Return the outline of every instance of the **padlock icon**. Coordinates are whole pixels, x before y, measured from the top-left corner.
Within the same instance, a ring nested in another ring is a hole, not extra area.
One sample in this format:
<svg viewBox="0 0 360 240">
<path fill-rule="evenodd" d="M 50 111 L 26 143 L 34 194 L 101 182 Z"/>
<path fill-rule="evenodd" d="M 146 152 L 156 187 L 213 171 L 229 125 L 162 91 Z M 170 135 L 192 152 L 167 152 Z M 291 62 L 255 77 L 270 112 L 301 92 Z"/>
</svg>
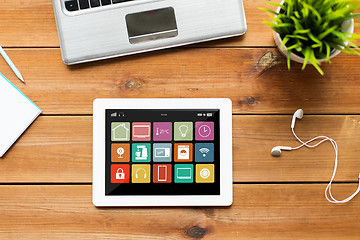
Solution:
<svg viewBox="0 0 360 240">
<path fill-rule="evenodd" d="M 120 179 L 121 180 L 125 179 L 125 174 L 122 168 L 118 168 L 116 174 L 116 179 Z M 121 172 L 119 172 L 120 169 Z"/>
</svg>

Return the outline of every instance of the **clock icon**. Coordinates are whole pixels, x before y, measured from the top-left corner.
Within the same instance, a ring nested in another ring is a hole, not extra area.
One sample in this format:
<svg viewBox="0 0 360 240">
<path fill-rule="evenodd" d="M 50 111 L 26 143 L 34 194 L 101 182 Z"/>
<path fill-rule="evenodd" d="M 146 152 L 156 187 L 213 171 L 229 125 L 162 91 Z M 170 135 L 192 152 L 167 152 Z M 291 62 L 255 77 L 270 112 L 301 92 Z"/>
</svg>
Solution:
<svg viewBox="0 0 360 240">
<path fill-rule="evenodd" d="M 198 132 L 200 136 L 206 138 L 204 137 L 208 137 L 211 133 L 211 128 L 207 125 L 202 125 L 198 128 Z"/>
<path fill-rule="evenodd" d="M 200 141 L 213 141 L 214 139 L 215 130 L 214 126 L 214 122 L 210 121 L 206 121 L 202 122 L 195 122 L 195 140 Z"/>
</svg>

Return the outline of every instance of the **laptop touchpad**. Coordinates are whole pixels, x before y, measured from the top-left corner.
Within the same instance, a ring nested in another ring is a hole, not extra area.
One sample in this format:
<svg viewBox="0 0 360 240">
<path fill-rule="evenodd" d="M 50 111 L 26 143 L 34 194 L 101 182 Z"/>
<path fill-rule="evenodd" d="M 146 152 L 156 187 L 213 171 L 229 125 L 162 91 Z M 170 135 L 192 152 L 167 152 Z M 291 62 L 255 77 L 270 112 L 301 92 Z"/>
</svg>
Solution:
<svg viewBox="0 0 360 240">
<path fill-rule="evenodd" d="M 135 44 L 143 42 L 152 41 L 167 38 L 175 37 L 178 35 L 178 31 L 176 21 L 174 10 L 171 6 L 170 8 L 166 8 L 149 11 L 134 13 L 126 15 L 126 21 L 129 39 L 131 44 Z"/>
</svg>

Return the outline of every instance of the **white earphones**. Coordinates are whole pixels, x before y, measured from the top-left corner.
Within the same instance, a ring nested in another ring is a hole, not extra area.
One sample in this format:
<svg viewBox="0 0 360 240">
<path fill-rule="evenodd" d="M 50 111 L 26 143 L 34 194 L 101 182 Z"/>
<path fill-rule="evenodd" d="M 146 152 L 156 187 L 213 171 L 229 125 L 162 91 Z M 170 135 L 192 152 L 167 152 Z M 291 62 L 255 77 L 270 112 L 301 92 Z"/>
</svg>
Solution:
<svg viewBox="0 0 360 240">
<path fill-rule="evenodd" d="M 280 156 L 282 151 L 281 150 L 291 151 L 292 149 L 291 147 L 281 146 L 278 146 L 274 147 L 271 151 L 271 155 L 275 157 L 279 157 Z"/>
<path fill-rule="evenodd" d="M 303 109 L 299 109 L 294 113 L 291 124 L 291 129 L 294 136 L 301 144 L 300 146 L 292 148 L 293 147 L 282 146 L 278 146 L 274 147 L 271 151 L 271 155 L 275 157 L 279 157 L 281 154 L 281 150 L 291 151 L 292 150 L 296 150 L 304 146 L 311 148 L 317 147 L 317 146 L 326 141 L 330 141 L 334 149 L 335 153 L 335 161 L 333 173 L 330 181 L 325 190 L 325 196 L 328 201 L 332 203 L 345 203 L 349 201 L 357 195 L 360 191 L 360 172 L 358 177 L 359 181 L 359 184 L 357 189 L 352 195 L 347 198 L 343 200 L 337 200 L 332 196 L 331 189 L 331 185 L 335 177 L 336 172 L 338 163 L 338 149 L 337 144 L 334 139 L 330 138 L 326 136 L 318 136 L 305 142 L 304 142 L 296 135 L 294 130 L 296 119 L 302 119 L 303 117 Z M 316 140 L 320 140 L 320 141 L 313 145 L 308 144 Z"/>
<path fill-rule="evenodd" d="M 291 126 L 292 130 L 295 126 L 295 124 L 296 118 L 301 119 L 303 118 L 304 113 L 302 109 L 298 109 L 293 115 Z"/>
<path fill-rule="evenodd" d="M 281 150 L 291 151 L 292 150 L 296 150 L 290 147 L 284 146 L 275 146 L 271 151 L 271 155 L 275 157 L 279 157 L 280 156 L 282 151 Z M 291 125 L 291 129 L 293 130 L 295 126 L 296 119 L 302 119 L 304 113 L 302 109 L 298 109 L 293 115 Z M 302 143 L 304 143 L 301 140 L 299 141 Z"/>
</svg>

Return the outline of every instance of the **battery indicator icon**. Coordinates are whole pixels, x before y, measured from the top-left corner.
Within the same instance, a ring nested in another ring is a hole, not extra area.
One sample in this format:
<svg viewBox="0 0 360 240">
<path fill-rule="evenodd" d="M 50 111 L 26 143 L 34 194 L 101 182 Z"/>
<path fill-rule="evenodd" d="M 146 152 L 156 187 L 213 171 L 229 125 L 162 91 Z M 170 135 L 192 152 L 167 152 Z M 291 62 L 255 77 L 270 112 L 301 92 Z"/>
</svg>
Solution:
<svg viewBox="0 0 360 240">
<path fill-rule="evenodd" d="M 207 117 L 212 117 L 214 115 L 211 113 L 207 113 Z"/>
</svg>

